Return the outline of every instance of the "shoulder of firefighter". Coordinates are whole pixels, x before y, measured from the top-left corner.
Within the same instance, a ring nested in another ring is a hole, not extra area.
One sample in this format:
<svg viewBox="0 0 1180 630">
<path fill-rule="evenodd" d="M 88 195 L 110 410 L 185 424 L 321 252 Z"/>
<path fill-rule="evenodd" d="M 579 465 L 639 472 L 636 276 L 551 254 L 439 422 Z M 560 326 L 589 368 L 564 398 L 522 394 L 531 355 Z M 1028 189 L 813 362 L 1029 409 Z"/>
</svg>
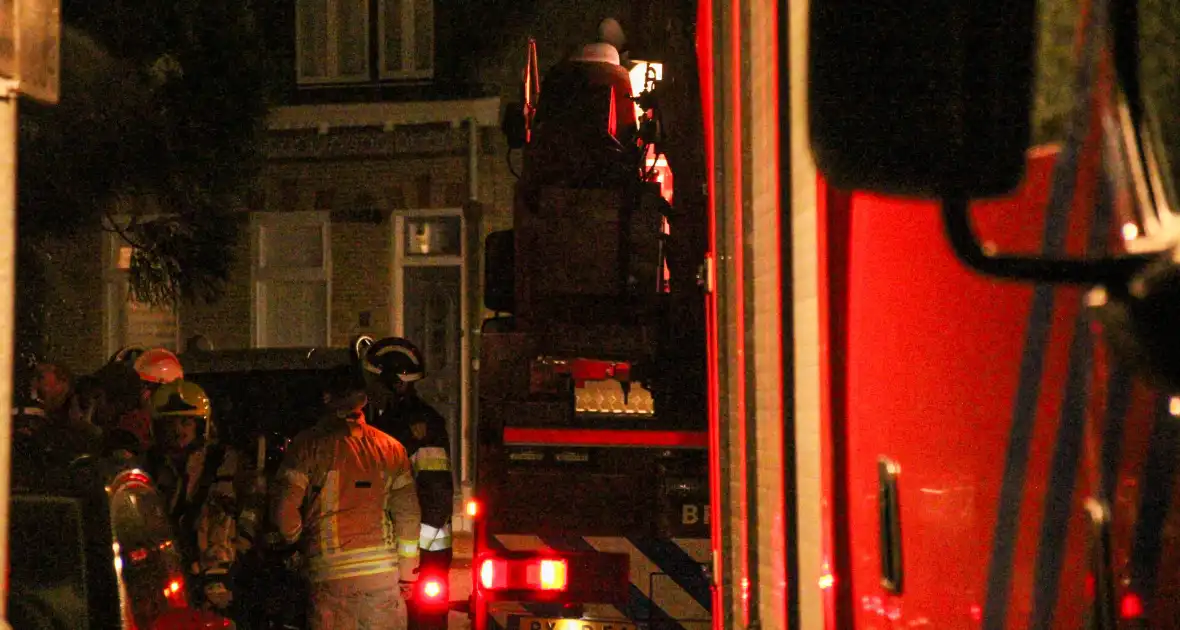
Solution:
<svg viewBox="0 0 1180 630">
<path fill-rule="evenodd" d="M 299 543 L 307 558 L 305 568 L 309 579 L 314 582 L 397 572 L 401 580 L 413 582 L 418 563 L 418 538 L 421 522 L 420 510 L 410 461 L 405 449 L 397 440 L 371 426 L 363 425 L 350 431 L 324 421 L 296 436 L 288 449 L 275 480 L 271 506 L 271 519 L 285 544 Z"/>
<path fill-rule="evenodd" d="M 240 557 L 252 547 L 259 511 L 258 498 L 245 490 L 241 479 L 245 471 L 244 460 L 237 450 L 225 444 L 214 444 L 193 455 L 206 458 L 201 467 L 201 485 L 207 484 L 207 494 L 202 503 L 196 523 L 196 544 L 198 556 L 194 568 L 199 574 L 208 598 L 213 601 L 228 592 L 226 584 L 234 565 Z"/>
<path fill-rule="evenodd" d="M 419 538 L 421 550 L 440 551 L 451 548 L 454 490 L 449 453 L 450 441 L 445 419 L 432 407 L 419 399 L 414 399 L 411 403 L 395 411 L 388 412 L 399 414 L 397 420 L 384 423 L 397 427 L 392 435 L 404 445 L 410 459 L 419 497 L 422 525 Z"/>
</svg>

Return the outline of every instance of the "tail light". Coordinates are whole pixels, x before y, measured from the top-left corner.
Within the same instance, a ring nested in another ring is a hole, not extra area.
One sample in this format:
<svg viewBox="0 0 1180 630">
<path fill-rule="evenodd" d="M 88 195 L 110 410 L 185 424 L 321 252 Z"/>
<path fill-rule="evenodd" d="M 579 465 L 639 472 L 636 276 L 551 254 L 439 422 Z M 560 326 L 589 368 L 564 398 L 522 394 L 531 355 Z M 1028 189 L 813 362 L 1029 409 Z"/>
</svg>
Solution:
<svg viewBox="0 0 1180 630">
<path fill-rule="evenodd" d="M 465 507 L 465 512 L 468 518 L 475 518 L 479 515 L 480 511 L 480 505 L 478 501 L 474 500 L 468 500 Z"/>
<path fill-rule="evenodd" d="M 1120 605 L 1120 617 L 1123 619 L 1137 619 L 1142 617 L 1144 613 L 1144 608 L 1142 599 L 1136 593 L 1126 593 L 1122 598 Z"/>
<path fill-rule="evenodd" d="M 507 576 L 508 564 L 506 560 L 490 558 L 484 560 L 481 564 L 479 573 L 481 586 L 487 590 L 499 590 L 506 589 L 508 585 Z"/>
<path fill-rule="evenodd" d="M 448 581 L 446 575 L 427 575 L 419 577 L 416 594 L 417 604 L 416 608 L 418 612 L 431 615 L 449 609 Z"/>
<path fill-rule="evenodd" d="M 480 585 L 486 590 L 521 590 L 544 591 L 565 591 L 568 584 L 568 562 L 562 559 L 526 559 L 509 561 L 501 558 L 487 558 L 482 561 L 479 572 Z"/>
<path fill-rule="evenodd" d="M 565 590 L 567 583 L 566 577 L 568 566 L 564 560 L 542 560 L 538 564 L 528 566 L 528 582 L 539 590 Z"/>
<path fill-rule="evenodd" d="M 435 601 L 441 598 L 443 591 L 441 584 L 438 580 L 431 579 L 424 582 L 422 589 L 422 596 L 428 601 Z"/>
</svg>

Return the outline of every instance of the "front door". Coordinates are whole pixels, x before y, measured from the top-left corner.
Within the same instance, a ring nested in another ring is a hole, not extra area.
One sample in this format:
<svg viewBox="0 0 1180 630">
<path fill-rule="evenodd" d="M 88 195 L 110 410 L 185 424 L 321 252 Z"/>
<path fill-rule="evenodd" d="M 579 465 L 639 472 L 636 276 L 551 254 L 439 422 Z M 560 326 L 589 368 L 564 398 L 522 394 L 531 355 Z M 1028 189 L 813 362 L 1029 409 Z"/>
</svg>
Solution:
<svg viewBox="0 0 1180 630">
<path fill-rule="evenodd" d="M 448 420 L 452 466 L 458 487 L 463 460 L 461 451 L 465 409 L 463 357 L 464 347 L 464 307 L 463 218 L 460 210 L 441 210 L 398 217 L 395 226 L 397 232 L 395 288 L 395 333 L 417 345 L 424 355 L 427 376 L 417 387 L 419 395 Z"/>
</svg>

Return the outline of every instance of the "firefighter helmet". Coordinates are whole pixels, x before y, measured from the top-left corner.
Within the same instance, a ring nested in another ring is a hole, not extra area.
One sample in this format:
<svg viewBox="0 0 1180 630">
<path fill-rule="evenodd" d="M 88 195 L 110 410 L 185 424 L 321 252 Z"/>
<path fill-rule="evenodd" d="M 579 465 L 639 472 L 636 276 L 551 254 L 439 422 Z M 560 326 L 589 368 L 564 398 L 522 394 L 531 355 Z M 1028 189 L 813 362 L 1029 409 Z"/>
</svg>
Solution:
<svg viewBox="0 0 1180 630">
<path fill-rule="evenodd" d="M 160 387 L 152 396 L 151 403 L 153 414 L 158 417 L 196 417 L 208 419 L 211 412 L 211 405 L 209 397 L 199 385 L 181 380 L 175 380 Z"/>
<path fill-rule="evenodd" d="M 128 346 L 115 353 L 111 358 L 111 363 L 121 362 L 132 366 L 143 381 L 158 384 L 164 384 L 183 379 L 183 369 L 177 355 L 162 347 L 147 349 L 140 346 Z"/>
<path fill-rule="evenodd" d="M 196 384 L 178 379 L 162 385 L 152 394 L 151 403 L 153 420 L 177 420 L 185 418 L 192 418 L 198 421 L 197 436 L 198 441 L 209 442 L 213 441 L 215 428 L 210 420 L 211 412 L 211 402 L 203 388 Z"/>
<path fill-rule="evenodd" d="M 425 375 L 425 367 L 421 352 L 411 343 L 403 338 L 389 337 L 373 343 L 364 354 L 363 360 L 366 371 L 380 376 L 386 385 L 393 385 L 393 378 L 405 383 L 421 380 Z"/>
</svg>

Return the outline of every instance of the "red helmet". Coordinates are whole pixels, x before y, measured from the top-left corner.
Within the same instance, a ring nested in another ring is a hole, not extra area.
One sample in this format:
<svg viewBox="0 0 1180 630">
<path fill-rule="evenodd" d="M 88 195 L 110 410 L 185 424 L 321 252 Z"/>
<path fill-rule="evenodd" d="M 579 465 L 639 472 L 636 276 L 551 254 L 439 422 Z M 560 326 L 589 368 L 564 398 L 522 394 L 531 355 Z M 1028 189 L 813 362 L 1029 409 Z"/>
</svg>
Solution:
<svg viewBox="0 0 1180 630">
<path fill-rule="evenodd" d="M 184 374 L 180 361 L 175 354 L 164 348 L 158 348 L 146 349 L 139 346 L 128 346 L 115 353 L 111 358 L 111 362 L 121 362 L 131 365 L 143 381 L 156 384 L 165 384 L 183 378 Z"/>
</svg>

